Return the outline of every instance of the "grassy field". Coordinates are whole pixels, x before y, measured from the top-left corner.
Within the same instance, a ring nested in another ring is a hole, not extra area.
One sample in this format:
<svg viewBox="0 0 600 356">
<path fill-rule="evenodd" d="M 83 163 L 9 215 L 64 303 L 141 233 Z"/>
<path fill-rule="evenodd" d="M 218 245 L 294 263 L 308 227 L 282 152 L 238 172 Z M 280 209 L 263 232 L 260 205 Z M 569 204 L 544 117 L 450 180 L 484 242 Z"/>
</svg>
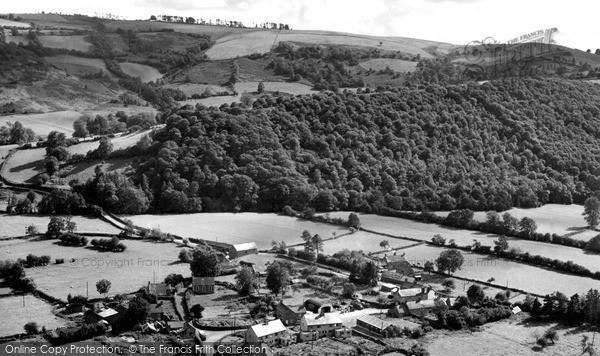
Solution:
<svg viewBox="0 0 600 356">
<path fill-rule="evenodd" d="M 162 78 L 162 74 L 155 68 L 146 65 L 135 63 L 120 63 L 119 65 L 123 71 L 129 76 L 138 77 L 144 82 L 152 82 L 158 79 Z"/>
<path fill-rule="evenodd" d="M 4 116 L 0 117 L 0 125 L 4 125 L 8 122 L 20 121 L 25 127 L 31 128 L 37 135 L 46 136 L 52 131 L 58 131 L 63 132 L 69 136 L 74 132 L 73 126 L 73 122 L 79 118 L 82 114 L 75 111 L 57 111 L 59 112 L 42 113 L 38 114 L 12 115 Z"/>
<path fill-rule="evenodd" d="M 313 90 L 311 86 L 299 83 L 279 82 L 263 82 L 265 91 L 274 92 L 282 92 L 297 95 L 312 94 L 318 92 Z M 240 93 L 246 92 L 251 93 L 257 92 L 259 82 L 240 82 L 235 85 L 236 90 Z"/>
<path fill-rule="evenodd" d="M 333 254 L 344 249 L 355 250 L 362 250 L 366 253 L 373 252 L 378 252 L 384 249 L 379 245 L 381 241 L 386 240 L 390 243 L 390 248 L 398 248 L 408 246 L 414 244 L 415 242 L 405 240 L 385 238 L 379 235 L 361 231 L 356 232 L 356 233 L 339 237 L 335 239 L 324 242 L 323 253 L 332 255 Z"/>
<path fill-rule="evenodd" d="M 132 159 L 108 159 L 104 160 L 96 160 L 81 162 L 74 166 L 71 165 L 61 168 L 64 173 L 64 178 L 68 181 L 75 179 L 79 180 L 80 182 L 84 182 L 91 178 L 95 177 L 95 170 L 96 166 L 100 166 L 105 173 L 114 173 L 112 172 L 123 173 L 129 169 L 130 169 Z"/>
<path fill-rule="evenodd" d="M 16 27 L 27 27 L 27 28 L 31 27 L 30 23 L 13 21 L 5 19 L 0 19 L 0 26 L 7 27 L 7 28 Z"/>
<path fill-rule="evenodd" d="M 48 329 L 53 329 L 67 325 L 65 321 L 55 316 L 52 312 L 52 306 L 42 300 L 30 295 L 26 295 L 24 300 L 22 296 L 15 296 L 0 298 L 0 308 L 3 312 L 2 323 L 0 323 L 0 336 L 6 336 L 25 332 L 23 326 L 27 323 L 33 321 L 37 323 L 40 329 L 43 325 Z"/>
<path fill-rule="evenodd" d="M 291 217 L 272 214 L 244 213 L 200 213 L 196 214 L 170 215 L 148 215 L 126 216 L 138 226 L 150 228 L 158 227 L 163 231 L 186 237 L 192 237 L 234 244 L 248 242 L 255 242 L 259 249 L 270 249 L 272 240 L 284 241 L 289 245 L 303 242 L 301 236 L 302 230 L 307 230 L 312 234 L 319 234 L 324 238 L 332 237 L 334 232 L 338 235 L 348 231 L 348 229 L 328 224 L 305 221 Z"/>
<path fill-rule="evenodd" d="M 453 238 L 458 245 L 472 245 L 475 239 L 483 245 L 494 246 L 494 241 L 498 239 L 498 235 L 484 233 L 476 231 L 452 228 L 405 219 L 367 214 L 359 214 L 362 227 L 374 231 L 393 235 L 413 238 L 429 242 L 435 234 L 439 234 L 446 239 L 447 243 Z M 515 247 L 524 252 L 528 252 L 533 255 L 539 255 L 550 258 L 565 261 L 569 260 L 588 268 L 592 271 L 600 270 L 600 255 L 588 252 L 581 249 L 564 246 L 519 239 L 509 238 L 509 247 Z M 329 214 L 333 217 L 347 217 L 349 212 L 337 212 Z"/>
<path fill-rule="evenodd" d="M 365 69 L 371 69 L 377 71 L 384 70 L 388 67 L 395 72 L 412 72 L 416 70 L 417 62 L 410 61 L 398 59 L 380 58 L 376 58 L 360 63 L 359 66 Z"/>
<path fill-rule="evenodd" d="M 500 259 L 494 257 L 470 253 L 461 251 L 464 257 L 464 263 L 462 269 L 456 272 L 455 276 L 484 281 L 495 277 L 494 283 L 501 286 L 506 286 L 544 295 L 558 290 L 570 296 L 575 293 L 585 293 L 591 288 L 600 289 L 600 281 L 588 278 L 555 272 L 545 269 Z M 423 265 L 427 261 L 434 261 L 444 249 L 431 246 L 422 245 L 401 250 L 407 260 L 411 263 Z"/>
<path fill-rule="evenodd" d="M 514 217 L 518 219 L 525 217 L 532 218 L 536 223 L 538 227 L 537 231 L 543 233 L 555 233 L 559 235 L 572 235 L 573 238 L 578 238 L 579 232 L 586 236 L 589 234 L 584 234 L 586 223 L 582 214 L 584 210 L 583 206 L 574 204 L 570 205 L 548 204 L 540 207 L 529 209 L 513 208 L 507 211 Z M 486 212 L 475 212 L 474 219 L 478 221 L 485 221 L 486 217 Z M 446 216 L 449 212 L 436 212 L 441 216 Z"/>
<path fill-rule="evenodd" d="M 109 72 L 103 60 L 95 58 L 84 58 L 67 55 L 57 55 L 59 56 L 44 57 L 45 60 L 51 64 L 63 70 L 69 75 L 88 75 L 95 74 L 101 71 L 106 75 L 112 78 L 114 78 L 113 74 Z"/>
<path fill-rule="evenodd" d="M 18 150 L 5 165 L 4 173 L 6 178 L 15 182 L 20 182 L 35 183 L 37 176 L 45 171 L 44 164 L 45 153 L 45 148 L 35 148 L 37 149 Z M 110 139 L 114 150 L 122 149 L 135 145 L 143 135 L 147 134 L 147 131 L 143 131 Z M 85 155 L 88 151 L 96 149 L 99 145 L 99 141 L 89 141 L 70 146 L 66 149 L 72 154 L 81 154 Z M 100 162 L 94 161 L 92 162 L 82 162 L 78 165 L 65 167 L 67 172 L 66 175 L 70 176 L 83 173 Z M 107 166 L 107 171 L 116 170 L 124 167 L 126 164 L 125 160 L 120 159 L 118 160 L 112 160 Z M 86 173 L 93 173 L 93 167 L 91 171 Z"/>
<path fill-rule="evenodd" d="M 12 215 L 0 214 L 0 237 L 8 237 L 21 236 L 25 235 L 26 226 L 32 225 L 36 226 L 39 232 L 45 232 L 48 224 L 50 220 L 50 216 L 30 215 Z M 119 234 L 120 230 L 105 222 L 99 219 L 90 218 L 78 216 L 73 216 L 72 219 L 77 225 L 77 231 L 82 232 L 97 233 L 95 232 Z"/>
<path fill-rule="evenodd" d="M 27 276 L 33 278 L 39 289 L 55 297 L 66 300 L 68 293 L 86 295 L 86 282 L 89 283 L 89 297 L 100 297 L 95 288 L 95 283 L 101 279 L 108 279 L 112 284 L 109 295 L 133 292 L 154 279 L 161 282 L 169 273 L 179 273 L 188 278 L 191 274 L 189 265 L 178 263 L 177 259 L 180 247 L 173 243 L 157 243 L 146 241 L 126 240 L 127 251 L 121 253 L 107 252 L 101 252 L 87 248 L 80 248 L 76 251 L 72 251 L 73 248 L 65 248 L 64 255 L 76 253 L 76 262 L 67 261 L 63 264 L 52 264 L 42 267 L 30 268 L 26 270 Z M 37 249 L 34 244 L 41 244 L 45 242 L 24 242 L 10 247 L 13 254 L 22 253 Z M 2 253 L 2 259 L 6 258 Z"/>
<path fill-rule="evenodd" d="M 508 319 L 487 324 L 481 328 L 481 331 L 473 332 L 468 331 L 454 332 L 443 330 L 436 331 L 427 334 L 423 340 L 425 347 L 432 356 L 460 355 L 465 356 L 502 356 L 506 355 L 517 356 L 552 355 L 581 355 L 581 339 L 585 335 L 592 339 L 592 332 L 583 328 L 568 327 L 554 323 L 534 322 L 525 319 L 527 315 L 514 315 Z M 543 350 L 536 348 L 535 339 L 541 335 L 550 328 L 556 328 L 559 337 L 555 344 L 549 346 Z"/>
<path fill-rule="evenodd" d="M 87 36 L 76 36 L 78 35 L 68 36 L 47 35 L 43 36 L 39 36 L 39 40 L 44 47 L 55 48 L 62 48 L 70 50 L 76 50 L 84 52 L 88 52 L 92 48 L 92 44 L 86 41 L 85 38 Z"/>
</svg>

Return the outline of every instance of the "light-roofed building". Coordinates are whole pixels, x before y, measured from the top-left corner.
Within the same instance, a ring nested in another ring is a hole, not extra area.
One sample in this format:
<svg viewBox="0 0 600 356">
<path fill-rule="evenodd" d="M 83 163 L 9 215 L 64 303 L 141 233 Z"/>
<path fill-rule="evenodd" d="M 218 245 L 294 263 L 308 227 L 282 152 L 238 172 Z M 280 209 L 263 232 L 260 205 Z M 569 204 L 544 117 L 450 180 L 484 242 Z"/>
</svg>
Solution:
<svg viewBox="0 0 600 356">
<path fill-rule="evenodd" d="M 245 333 L 245 343 L 264 343 L 270 345 L 285 343 L 289 340 L 287 329 L 279 319 L 278 319 L 264 323 L 255 325 L 254 325 L 247 329 Z"/>
<path fill-rule="evenodd" d="M 415 288 L 403 289 L 395 290 L 392 294 L 393 298 L 396 303 L 404 303 L 412 301 L 431 300 L 435 299 L 435 292 L 431 288 L 427 287 L 423 287 L 419 288 Z"/>
<path fill-rule="evenodd" d="M 374 332 L 381 335 L 385 335 L 387 329 L 392 326 L 392 324 L 373 315 L 362 315 L 357 318 L 356 322 L 358 329 L 362 328 L 369 331 Z"/>
<path fill-rule="evenodd" d="M 411 302 L 407 302 L 404 307 L 406 313 L 411 315 L 418 316 L 422 316 L 426 314 L 435 307 L 435 300 L 431 299 L 432 300 L 423 300 Z"/>
<path fill-rule="evenodd" d="M 238 258 L 242 256 L 253 254 L 257 254 L 258 250 L 257 245 L 253 242 L 248 242 L 250 243 L 235 244 L 230 247 L 229 252 L 229 258 L 232 259 Z"/>
<path fill-rule="evenodd" d="M 343 327 L 340 313 L 336 312 L 334 313 L 306 314 L 302 317 L 300 325 L 301 334 L 300 335 L 302 340 L 312 340 L 324 337 L 348 337 L 350 333 L 349 329 Z"/>
</svg>

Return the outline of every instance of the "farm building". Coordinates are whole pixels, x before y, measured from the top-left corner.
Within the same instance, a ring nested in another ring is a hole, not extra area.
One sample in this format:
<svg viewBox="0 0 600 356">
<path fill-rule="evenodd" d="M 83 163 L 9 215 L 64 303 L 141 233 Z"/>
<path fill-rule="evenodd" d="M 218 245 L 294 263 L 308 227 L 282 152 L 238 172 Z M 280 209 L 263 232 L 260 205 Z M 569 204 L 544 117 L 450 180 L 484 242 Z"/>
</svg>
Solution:
<svg viewBox="0 0 600 356">
<path fill-rule="evenodd" d="M 315 299 L 309 299 L 305 301 L 303 305 L 305 310 L 316 314 L 327 313 L 331 312 L 333 309 L 332 305 L 324 303 Z"/>
<path fill-rule="evenodd" d="M 86 323 L 96 323 L 101 321 L 105 321 L 112 324 L 118 321 L 122 316 L 115 310 L 111 308 L 102 308 L 104 309 L 87 310 L 84 316 Z"/>
<path fill-rule="evenodd" d="M 148 309 L 148 318 L 151 319 L 156 320 L 160 320 L 163 318 L 164 312 L 162 302 L 158 302 L 160 303 L 153 304 L 149 304 Z"/>
<path fill-rule="evenodd" d="M 257 245 L 253 242 L 249 242 L 251 243 L 245 243 L 232 245 L 229 250 L 229 258 L 232 259 L 238 258 L 242 256 L 253 254 L 257 254 L 258 250 Z"/>
<path fill-rule="evenodd" d="M 415 274 L 410 264 L 406 260 L 403 256 L 398 255 L 397 256 L 395 252 L 394 255 L 389 256 L 386 254 L 382 260 L 382 262 L 386 268 L 390 271 L 394 271 L 403 275 L 411 276 Z"/>
<path fill-rule="evenodd" d="M 387 283 L 383 282 L 384 283 L 379 283 L 381 292 L 391 292 L 396 289 L 400 289 L 399 288 L 397 285 L 391 283 Z"/>
<path fill-rule="evenodd" d="M 373 315 L 362 315 L 357 318 L 356 322 L 358 329 L 362 329 L 379 334 L 384 336 L 387 329 L 392 326 L 392 324 L 377 317 Z"/>
<path fill-rule="evenodd" d="M 417 316 L 422 316 L 426 314 L 435 307 L 435 300 L 429 299 L 430 300 L 411 301 L 405 303 L 404 307 L 406 314 Z"/>
<path fill-rule="evenodd" d="M 306 312 L 305 308 L 301 308 L 297 310 L 295 310 L 284 304 L 282 300 L 276 307 L 276 316 L 282 321 L 284 325 L 289 326 L 293 326 L 297 325 L 302 317 Z"/>
<path fill-rule="evenodd" d="M 195 294 L 214 294 L 214 285 L 215 287 L 214 277 L 192 277 L 192 289 Z"/>
<path fill-rule="evenodd" d="M 435 297 L 435 292 L 429 287 L 423 287 L 419 288 L 400 289 L 392 293 L 392 297 L 396 303 L 404 303 L 414 301 L 429 300 L 433 300 Z"/>
<path fill-rule="evenodd" d="M 278 319 L 260 324 L 254 325 L 247 329 L 245 333 L 245 343 L 265 343 L 269 345 L 280 344 L 289 344 L 289 337 L 287 334 L 287 329 L 279 319 Z"/>
<path fill-rule="evenodd" d="M 173 320 L 171 321 L 167 321 L 166 325 L 168 331 L 176 332 L 182 329 L 183 329 L 185 323 L 186 322 L 177 320 Z"/>
<path fill-rule="evenodd" d="M 340 330 L 341 336 L 346 334 L 342 329 L 342 322 L 339 313 L 332 313 L 310 314 L 306 313 L 302 318 L 300 327 L 301 333 L 300 335 L 302 340 L 310 340 L 325 337 L 335 336 L 336 330 Z"/>
<path fill-rule="evenodd" d="M 384 271 L 381 275 L 381 281 L 387 283 L 391 283 L 399 286 L 403 288 L 413 288 L 418 286 L 417 280 L 415 277 L 411 276 L 404 275 L 396 272 L 390 271 Z"/>
</svg>

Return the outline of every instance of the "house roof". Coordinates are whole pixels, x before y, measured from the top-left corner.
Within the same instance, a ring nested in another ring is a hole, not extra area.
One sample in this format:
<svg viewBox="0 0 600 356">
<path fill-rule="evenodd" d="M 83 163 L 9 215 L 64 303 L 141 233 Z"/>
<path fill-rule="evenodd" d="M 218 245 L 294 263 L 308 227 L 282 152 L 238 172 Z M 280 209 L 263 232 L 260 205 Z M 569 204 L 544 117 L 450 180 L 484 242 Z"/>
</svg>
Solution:
<svg viewBox="0 0 600 356">
<path fill-rule="evenodd" d="M 257 245 L 253 242 L 248 242 L 250 243 L 246 243 L 236 244 L 232 245 L 232 249 L 236 251 L 245 251 L 250 250 L 257 249 Z"/>
<path fill-rule="evenodd" d="M 97 313 L 96 314 L 102 318 L 106 318 L 117 314 L 119 313 L 115 310 L 111 308 L 107 308 Z"/>
<path fill-rule="evenodd" d="M 392 324 L 377 317 L 373 315 L 365 315 L 358 316 L 357 320 L 380 329 L 381 330 L 383 330 L 387 328 L 392 325 Z"/>
<path fill-rule="evenodd" d="M 390 279 L 396 281 L 400 281 L 413 283 L 417 280 L 413 277 L 407 276 L 396 272 L 390 271 L 384 271 L 382 274 L 382 278 L 385 278 Z"/>
<path fill-rule="evenodd" d="M 434 300 L 421 300 L 423 301 L 413 302 L 407 302 L 406 305 L 409 310 L 416 310 L 426 308 L 432 308 L 436 305 Z"/>
<path fill-rule="evenodd" d="M 192 277 L 192 284 L 195 285 L 210 285 L 214 284 L 214 277 Z"/>
<path fill-rule="evenodd" d="M 397 288 L 397 286 L 391 283 L 379 282 L 381 283 L 379 283 L 381 287 L 384 287 L 388 289 L 392 289 Z"/>
<path fill-rule="evenodd" d="M 306 310 L 303 308 L 305 307 L 301 307 L 297 310 L 294 310 L 294 309 L 284 304 L 283 301 L 280 301 L 276 308 L 282 310 L 286 310 L 284 311 L 296 314 L 301 314 L 306 313 Z"/>
<path fill-rule="evenodd" d="M 167 325 L 172 329 L 179 329 L 183 328 L 185 322 L 183 321 L 167 321 Z"/>
<path fill-rule="evenodd" d="M 400 297 L 410 297 L 417 296 L 423 293 L 422 289 L 420 288 L 411 288 L 409 289 L 401 289 L 397 292 Z"/>
<path fill-rule="evenodd" d="M 395 263 L 400 262 L 408 264 L 408 263 L 404 257 L 400 255 L 393 255 L 389 256 L 385 256 L 383 260 L 387 263 Z"/>
<path fill-rule="evenodd" d="M 276 333 L 288 330 L 278 318 L 265 324 L 259 324 L 251 326 L 248 331 L 252 330 L 257 337 L 261 337 L 270 335 Z"/>
<path fill-rule="evenodd" d="M 307 326 L 318 325 L 322 325 L 341 324 L 342 322 L 339 313 L 327 313 L 323 314 L 306 314 L 302 317 L 305 318 Z"/>
</svg>

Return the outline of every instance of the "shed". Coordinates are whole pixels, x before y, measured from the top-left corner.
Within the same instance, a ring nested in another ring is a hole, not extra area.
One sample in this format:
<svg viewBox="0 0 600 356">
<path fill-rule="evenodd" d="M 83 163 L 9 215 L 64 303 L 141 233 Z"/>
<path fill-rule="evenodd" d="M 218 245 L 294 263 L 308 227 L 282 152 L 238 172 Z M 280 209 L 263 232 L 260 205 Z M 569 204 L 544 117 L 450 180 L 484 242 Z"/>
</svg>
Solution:
<svg viewBox="0 0 600 356">
<path fill-rule="evenodd" d="M 362 315 L 357 318 L 356 322 L 358 327 L 363 328 L 369 331 L 377 333 L 383 335 L 388 328 L 392 326 L 392 324 L 373 315 Z"/>
<path fill-rule="evenodd" d="M 332 305 L 323 303 L 323 302 L 311 298 L 311 299 L 306 300 L 303 305 L 306 311 L 309 311 L 316 314 L 322 313 L 327 313 L 331 312 L 333 308 Z"/>
</svg>

